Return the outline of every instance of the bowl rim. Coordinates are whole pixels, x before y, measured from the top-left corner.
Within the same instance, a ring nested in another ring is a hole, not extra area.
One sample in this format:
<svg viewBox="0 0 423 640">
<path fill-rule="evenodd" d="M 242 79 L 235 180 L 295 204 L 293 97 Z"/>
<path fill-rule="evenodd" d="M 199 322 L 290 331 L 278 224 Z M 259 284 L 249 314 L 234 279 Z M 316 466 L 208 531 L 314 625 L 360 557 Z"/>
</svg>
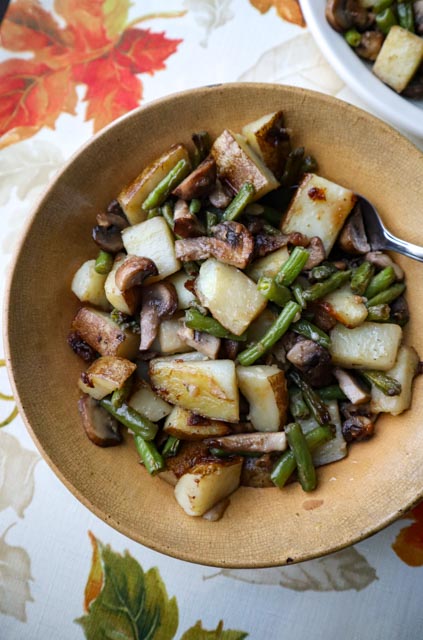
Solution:
<svg viewBox="0 0 423 640">
<path fill-rule="evenodd" d="M 93 514 L 120 533 L 132 540 L 157 552 L 179 560 L 206 566 L 222 568 L 265 568 L 283 566 L 291 563 L 291 558 L 284 560 L 277 558 L 271 562 L 260 563 L 256 560 L 241 562 L 226 560 L 210 562 L 205 557 L 197 558 L 194 552 L 177 553 L 160 542 L 144 541 L 142 534 L 138 534 L 138 538 L 131 532 L 130 528 L 94 504 L 67 478 L 53 459 L 44 451 L 43 446 L 31 425 L 21 400 L 14 374 L 14 364 L 9 335 L 10 313 L 10 299 L 12 294 L 14 274 L 35 219 L 49 195 L 66 171 L 91 144 L 107 134 L 110 129 L 123 124 L 132 118 L 138 118 L 140 113 L 156 108 L 159 104 L 173 101 L 176 98 L 195 94 L 199 92 L 244 88 L 250 91 L 273 87 L 301 96 L 303 100 L 314 98 L 328 104 L 337 104 L 358 117 L 364 117 L 391 136 L 405 144 L 423 157 L 421 150 L 396 129 L 364 110 L 327 94 L 293 86 L 273 83 L 241 82 L 208 85 L 176 92 L 149 102 L 125 114 L 108 125 L 99 132 L 91 137 L 73 153 L 49 183 L 34 205 L 17 244 L 7 273 L 3 306 L 3 338 L 6 366 L 13 394 L 21 417 L 42 458 L 70 493 Z M 326 556 L 351 546 L 375 534 L 394 522 L 417 504 L 423 497 L 423 491 L 397 511 L 389 513 L 377 524 L 361 531 L 344 543 L 335 544 L 325 552 L 311 551 L 295 558 L 292 563 L 298 563 Z"/>
<path fill-rule="evenodd" d="M 403 131 L 423 138 L 423 107 L 416 106 L 413 101 L 402 97 L 376 77 L 361 59 L 354 52 L 344 39 L 328 24 L 324 15 L 324 0 L 299 0 L 306 23 L 317 44 L 327 61 L 335 70 L 345 83 L 377 113 L 391 122 Z"/>
</svg>

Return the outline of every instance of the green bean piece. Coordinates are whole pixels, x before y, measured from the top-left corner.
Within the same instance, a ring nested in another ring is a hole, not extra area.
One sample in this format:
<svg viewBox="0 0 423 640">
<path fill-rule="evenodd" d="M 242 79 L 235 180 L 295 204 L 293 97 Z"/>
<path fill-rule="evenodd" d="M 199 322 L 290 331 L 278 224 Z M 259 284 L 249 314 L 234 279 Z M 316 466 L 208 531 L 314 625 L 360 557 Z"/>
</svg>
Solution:
<svg viewBox="0 0 423 640">
<path fill-rule="evenodd" d="M 362 370 L 360 373 L 365 380 L 369 382 L 382 391 L 385 395 L 390 396 L 395 396 L 400 394 L 402 390 L 402 386 L 397 380 L 381 371 L 366 370 Z"/>
<path fill-rule="evenodd" d="M 300 305 L 290 300 L 280 313 L 278 317 L 263 337 L 259 341 L 240 353 L 238 356 L 238 363 L 244 366 L 248 366 L 252 364 L 269 350 L 286 332 L 289 328 L 292 322 L 301 309 Z"/>
<path fill-rule="evenodd" d="M 237 456 L 257 458 L 263 455 L 261 452 L 243 451 L 232 451 L 226 450 L 222 448 L 210 447 L 209 452 L 216 457 L 227 458 Z"/>
<path fill-rule="evenodd" d="M 145 440 L 153 440 L 157 433 L 158 428 L 156 424 L 152 422 L 147 418 L 135 410 L 124 403 L 118 408 L 114 407 L 110 397 L 106 397 L 100 400 L 100 405 L 110 413 L 114 417 L 125 426 Z"/>
<path fill-rule="evenodd" d="M 236 195 L 230 204 L 226 209 L 222 217 L 222 221 L 231 221 L 236 220 L 240 216 L 244 209 L 247 205 L 252 200 L 254 196 L 256 191 L 254 185 L 249 182 L 245 182 L 241 187 Z"/>
<path fill-rule="evenodd" d="M 398 3 L 397 8 L 398 21 L 400 26 L 405 29 L 412 33 L 415 33 L 415 28 L 414 13 L 412 4 L 404 3 Z"/>
<path fill-rule="evenodd" d="M 219 220 L 218 216 L 215 212 L 207 211 L 206 214 L 206 224 L 207 234 L 208 236 L 212 235 L 212 228 L 217 224 Z"/>
<path fill-rule="evenodd" d="M 351 273 L 350 271 L 338 271 L 324 281 L 316 283 L 304 292 L 303 297 L 308 302 L 315 301 L 323 297 L 339 288 L 349 280 Z"/>
<path fill-rule="evenodd" d="M 194 144 L 193 164 L 195 168 L 206 158 L 209 153 L 211 146 L 210 136 L 207 131 L 200 131 L 192 135 L 192 140 Z"/>
<path fill-rule="evenodd" d="M 310 410 L 311 413 L 317 422 L 321 425 L 330 423 L 331 419 L 328 409 L 317 393 L 303 378 L 298 371 L 292 369 L 288 374 L 288 378 L 297 386 L 299 387 L 302 392 L 305 401 Z"/>
<path fill-rule="evenodd" d="M 288 301 L 292 299 L 292 295 L 290 291 L 286 286 L 282 285 L 278 285 L 273 278 L 263 276 L 258 279 L 257 286 L 258 290 L 269 300 L 275 303 L 279 306 L 283 307 Z"/>
<path fill-rule="evenodd" d="M 164 446 L 162 450 L 162 456 L 165 458 L 172 457 L 176 455 L 179 449 L 181 442 L 181 440 L 174 436 L 169 436 L 166 441 Z"/>
<path fill-rule="evenodd" d="M 331 343 L 329 335 L 322 330 L 318 327 L 307 320 L 301 318 L 300 320 L 292 324 L 291 328 L 294 332 L 303 336 L 315 342 L 321 346 L 328 349 Z"/>
<path fill-rule="evenodd" d="M 157 207 L 164 203 L 174 188 L 187 176 L 191 169 L 190 164 L 186 159 L 182 158 L 159 183 L 148 196 L 141 206 L 143 210 L 148 211 Z"/>
<path fill-rule="evenodd" d="M 405 288 L 405 284 L 401 283 L 397 283 L 388 288 L 367 301 L 366 306 L 368 307 L 377 306 L 385 304 L 389 304 L 397 298 L 404 292 Z"/>
<path fill-rule="evenodd" d="M 246 336 L 244 333 L 240 336 L 234 334 L 229 331 L 211 316 L 204 316 L 197 310 L 192 307 L 186 310 L 184 321 L 186 326 L 194 330 L 207 333 L 216 337 L 229 339 L 242 342 L 246 340 Z"/>
<path fill-rule="evenodd" d="M 301 173 L 301 167 L 303 162 L 304 156 L 304 147 L 297 147 L 289 153 L 287 158 L 283 175 L 280 182 L 281 186 L 287 188 L 292 186 L 298 184 Z"/>
<path fill-rule="evenodd" d="M 317 390 L 318 395 L 322 401 L 326 402 L 334 400 L 347 400 L 347 397 L 338 385 L 330 385 L 326 387 L 322 387 Z"/>
<path fill-rule="evenodd" d="M 190 212 L 194 214 L 198 214 L 200 212 L 202 204 L 200 199 L 192 199 L 190 203 L 189 208 Z"/>
<path fill-rule="evenodd" d="M 136 448 L 146 469 L 150 475 L 154 475 L 166 468 L 165 462 L 162 456 L 157 449 L 156 445 L 151 441 L 147 441 L 138 435 L 134 435 L 134 439 Z"/>
<path fill-rule="evenodd" d="M 394 11 L 388 7 L 383 11 L 377 14 L 375 20 L 378 27 L 381 32 L 386 35 L 388 34 L 392 26 L 397 25 L 397 20 Z"/>
<path fill-rule="evenodd" d="M 160 208 L 158 207 L 156 207 L 148 211 L 147 219 L 151 219 L 155 217 L 157 217 L 161 215 Z"/>
<path fill-rule="evenodd" d="M 297 467 L 298 477 L 303 490 L 307 492 L 314 490 L 317 484 L 317 480 L 315 468 L 313 463 L 311 451 L 308 446 L 300 425 L 298 422 L 294 422 L 285 426 L 285 432 L 287 440 L 291 450 L 293 451 Z"/>
<path fill-rule="evenodd" d="M 333 274 L 339 271 L 334 264 L 330 263 L 324 263 L 317 266 L 312 269 L 310 273 L 311 278 L 316 282 L 320 282 L 325 280 Z"/>
<path fill-rule="evenodd" d="M 371 263 L 367 261 L 363 261 L 358 267 L 353 270 L 351 280 L 351 289 L 354 294 L 359 295 L 363 295 L 368 287 L 373 277 L 375 271 L 374 267 Z"/>
<path fill-rule="evenodd" d="M 392 266 L 388 266 L 381 271 L 373 277 L 368 286 L 364 294 L 367 299 L 371 299 L 372 298 L 381 292 L 387 289 L 396 279 L 395 271 Z"/>
<path fill-rule="evenodd" d="M 290 449 L 289 451 L 284 452 L 273 469 L 270 476 L 273 483 L 279 488 L 283 488 L 290 477 L 295 470 L 297 465 L 294 454 Z M 333 438 L 333 432 L 331 426 L 327 425 L 328 426 L 319 426 L 305 434 L 305 438 L 308 448 L 313 451 Z"/>
<path fill-rule="evenodd" d="M 303 247 L 295 246 L 289 257 L 281 267 L 275 277 L 275 282 L 280 285 L 290 286 L 300 274 L 304 267 L 309 257 L 309 252 Z"/>
<path fill-rule="evenodd" d="M 310 413 L 307 405 L 304 400 L 301 390 L 297 386 L 292 386 L 289 390 L 290 411 L 292 416 L 295 420 L 302 419 L 309 417 Z"/>
<path fill-rule="evenodd" d="M 122 404 L 126 401 L 130 394 L 132 389 L 133 383 L 133 379 L 131 375 L 124 383 L 121 388 L 117 389 L 112 393 L 111 398 L 111 402 L 114 408 L 118 408 L 122 406 Z"/>
<path fill-rule="evenodd" d="M 388 304 L 382 304 L 378 305 L 369 307 L 368 312 L 366 320 L 374 322 L 385 322 L 389 321 L 391 312 L 390 308 Z"/>
<path fill-rule="evenodd" d="M 300 169 L 300 174 L 306 173 L 310 173 L 314 172 L 318 169 L 318 165 L 317 160 L 313 157 L 314 156 L 308 155 L 303 158 Z"/>
<path fill-rule="evenodd" d="M 361 34 L 355 28 L 351 28 L 346 32 L 344 33 L 344 37 L 348 44 L 353 48 L 358 47 L 361 41 Z"/>
<path fill-rule="evenodd" d="M 113 255 L 105 251 L 101 250 L 98 255 L 96 259 L 94 268 L 97 274 L 106 275 L 112 270 L 114 260 Z"/>
<path fill-rule="evenodd" d="M 391 8 L 393 4 L 393 0 L 376 0 L 373 4 L 373 5 L 372 9 L 374 13 L 380 13 L 389 8 Z"/>
<path fill-rule="evenodd" d="M 172 205 L 168 202 L 167 202 L 162 206 L 160 208 L 160 214 L 165 220 L 171 230 L 172 232 L 174 228 L 174 223 L 173 210 Z"/>
<path fill-rule="evenodd" d="M 305 309 L 307 305 L 306 301 L 304 299 L 303 292 L 304 294 L 304 289 L 302 285 L 299 281 L 300 280 L 296 280 L 291 286 L 291 288 L 295 301 L 299 304 L 302 309 Z"/>
</svg>

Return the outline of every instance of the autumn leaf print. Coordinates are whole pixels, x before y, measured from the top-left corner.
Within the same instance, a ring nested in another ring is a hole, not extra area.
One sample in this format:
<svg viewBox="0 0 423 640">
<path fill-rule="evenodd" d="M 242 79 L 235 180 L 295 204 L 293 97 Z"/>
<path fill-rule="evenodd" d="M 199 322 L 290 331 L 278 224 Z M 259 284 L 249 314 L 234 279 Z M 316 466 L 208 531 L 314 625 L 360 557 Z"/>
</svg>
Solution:
<svg viewBox="0 0 423 640">
<path fill-rule="evenodd" d="M 33 601 L 30 590 L 31 573 L 30 564 L 30 559 L 25 549 L 8 544 L 5 539 L 7 534 L 11 527 L 9 527 L 2 535 L 0 539 L 0 612 L 13 617 L 23 622 L 27 621 L 26 608 L 26 603 Z"/>
<path fill-rule="evenodd" d="M 75 114 L 78 98 L 76 89 L 78 85 L 86 85 L 84 100 L 87 104 L 85 119 L 93 122 L 93 129 L 97 131 L 116 118 L 137 107 L 143 96 L 143 84 L 138 74 L 152 74 L 165 68 L 165 62 L 177 49 L 182 40 L 167 38 L 164 33 L 155 33 L 148 29 L 136 28 L 136 24 L 147 18 L 179 16 L 185 12 L 154 14 L 128 22 L 129 0 L 55 0 L 55 11 L 66 23 L 64 27 L 60 26 L 56 18 L 42 7 L 37 0 L 15 0 L 8 9 L 0 31 L 0 43 L 4 48 L 17 53 L 33 53 L 31 58 L 11 58 L 0 64 L 0 93 L 2 100 L 0 111 L 0 148 L 32 136 L 44 126 L 54 128 L 60 113 Z"/>
<path fill-rule="evenodd" d="M 181 640 L 244 640 L 249 635 L 244 632 L 233 630 L 223 630 L 223 623 L 221 620 L 215 630 L 205 630 L 202 625 L 201 621 L 198 621 L 195 626 L 188 630 L 181 638 Z"/>
<path fill-rule="evenodd" d="M 415 567 L 423 566 L 423 502 L 422 502 L 407 514 L 407 517 L 414 520 L 414 523 L 400 530 L 392 547 L 395 552 L 401 560 L 410 566 Z"/>
<path fill-rule="evenodd" d="M 278 14 L 282 19 L 300 26 L 305 26 L 304 20 L 299 3 L 299 0 L 250 0 L 251 4 L 262 13 L 266 13 L 271 7 L 275 7 Z"/>
</svg>

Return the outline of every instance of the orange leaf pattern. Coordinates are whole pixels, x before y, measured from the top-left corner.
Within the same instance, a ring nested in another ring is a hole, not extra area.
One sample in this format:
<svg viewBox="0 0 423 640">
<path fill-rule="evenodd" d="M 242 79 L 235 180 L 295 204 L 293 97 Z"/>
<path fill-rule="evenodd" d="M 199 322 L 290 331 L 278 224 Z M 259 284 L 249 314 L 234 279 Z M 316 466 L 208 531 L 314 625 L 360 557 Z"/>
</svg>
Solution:
<svg viewBox="0 0 423 640">
<path fill-rule="evenodd" d="M 262 13 L 266 13 L 272 6 L 274 6 L 279 16 L 283 19 L 287 21 L 298 25 L 304 27 L 305 23 L 298 0 L 250 0 L 251 4 Z"/>
<path fill-rule="evenodd" d="M 151 74 L 164 69 L 167 58 L 173 54 L 182 40 L 168 39 L 164 33 L 155 33 L 148 29 L 140 29 L 128 24 L 127 19 L 129 4 L 128 0 L 55 0 L 55 10 L 66 22 L 66 27 L 60 27 L 54 16 L 40 6 L 38 0 L 15 0 L 8 9 L 0 34 L 0 45 L 14 52 L 32 52 L 32 59 L 12 58 L 0 64 L 0 94 L 2 98 L 0 109 L 0 148 L 33 135 L 44 126 L 54 128 L 60 113 L 75 114 L 77 102 L 76 86 L 82 84 L 86 86 L 85 100 L 87 104 L 85 119 L 92 120 L 95 132 L 138 105 L 143 97 L 143 85 L 137 74 L 146 73 Z"/>
<path fill-rule="evenodd" d="M 415 521 L 409 526 L 402 529 L 397 536 L 392 548 L 401 560 L 410 566 L 415 567 L 423 566 L 423 501 L 406 515 Z"/>
</svg>

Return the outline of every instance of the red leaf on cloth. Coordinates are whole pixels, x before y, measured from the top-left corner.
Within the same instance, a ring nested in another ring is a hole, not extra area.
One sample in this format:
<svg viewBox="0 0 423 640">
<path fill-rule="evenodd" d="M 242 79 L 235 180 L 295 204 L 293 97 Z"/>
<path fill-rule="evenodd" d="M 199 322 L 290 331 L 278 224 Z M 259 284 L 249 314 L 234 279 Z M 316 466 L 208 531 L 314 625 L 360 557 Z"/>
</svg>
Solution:
<svg viewBox="0 0 423 640">
<path fill-rule="evenodd" d="M 392 548 L 401 560 L 410 566 L 415 567 L 423 566 L 423 501 L 420 504 L 409 512 L 406 517 L 414 520 L 414 523 L 409 526 L 402 529 L 397 536 Z"/>
<path fill-rule="evenodd" d="M 57 119 L 62 112 L 74 114 L 77 101 L 76 85 L 86 84 L 86 120 L 93 120 L 95 131 L 137 106 L 142 98 L 144 86 L 136 74 L 154 72 L 164 69 L 167 58 L 175 52 L 181 40 L 169 39 L 163 34 L 127 26 L 129 0 L 55 0 L 55 11 L 67 22 L 63 29 L 54 17 L 35 0 L 14 0 L 8 10 L 0 32 L 0 44 L 8 50 L 33 53 L 32 59 L 12 58 L 0 64 L 0 94 L 2 98 L 0 109 L 0 148 L 32 135 L 44 126 L 54 128 Z"/>
</svg>

